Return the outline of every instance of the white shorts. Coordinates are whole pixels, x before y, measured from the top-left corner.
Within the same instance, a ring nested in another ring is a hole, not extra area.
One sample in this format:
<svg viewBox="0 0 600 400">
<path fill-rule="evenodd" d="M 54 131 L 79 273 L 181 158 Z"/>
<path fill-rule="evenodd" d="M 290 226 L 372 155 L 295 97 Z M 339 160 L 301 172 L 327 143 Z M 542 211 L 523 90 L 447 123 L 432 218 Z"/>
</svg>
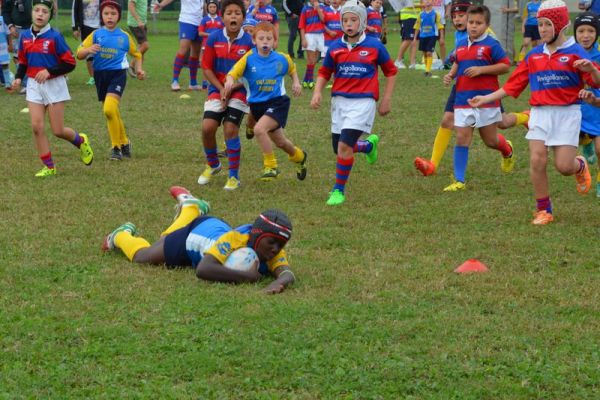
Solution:
<svg viewBox="0 0 600 400">
<path fill-rule="evenodd" d="M 218 113 L 224 112 L 225 108 L 220 100 L 211 99 L 204 102 L 204 112 L 208 111 Z M 228 101 L 227 106 L 241 111 L 244 113 L 248 114 L 250 110 L 248 104 L 236 98 L 232 98 Z"/>
<path fill-rule="evenodd" d="M 26 95 L 26 100 L 33 103 L 47 105 L 67 101 L 71 99 L 68 88 L 65 76 L 63 75 L 48 80 L 42 84 L 37 83 L 32 77 L 27 80 Z"/>
<path fill-rule="evenodd" d="M 305 33 L 305 37 L 307 45 L 303 50 L 313 51 L 317 51 L 323 54 L 325 53 L 324 37 L 323 33 Z"/>
<path fill-rule="evenodd" d="M 547 147 L 567 145 L 577 147 L 579 143 L 579 137 L 582 116 L 579 104 L 566 106 L 535 106 L 531 108 L 529 123 L 529 130 L 526 136 L 527 140 L 538 140 L 543 141 Z"/>
<path fill-rule="evenodd" d="M 376 101 L 372 98 L 348 98 L 340 96 L 333 96 L 331 102 L 331 110 L 332 120 L 331 133 L 340 135 L 343 129 L 350 129 L 359 130 L 367 134 L 371 133 L 376 111 Z"/>
<path fill-rule="evenodd" d="M 498 106 L 493 108 L 454 108 L 454 125 L 457 127 L 469 127 L 478 128 L 492 125 L 502 120 L 502 115 L 501 110 Z"/>
</svg>

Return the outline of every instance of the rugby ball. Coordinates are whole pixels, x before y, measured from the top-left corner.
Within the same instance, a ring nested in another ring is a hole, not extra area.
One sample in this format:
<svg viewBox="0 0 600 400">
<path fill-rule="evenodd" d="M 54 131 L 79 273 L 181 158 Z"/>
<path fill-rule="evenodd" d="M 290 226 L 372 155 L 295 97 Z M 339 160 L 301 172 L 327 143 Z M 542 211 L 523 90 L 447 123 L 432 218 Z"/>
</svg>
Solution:
<svg viewBox="0 0 600 400">
<path fill-rule="evenodd" d="M 258 267 L 258 257 L 255 251 L 251 248 L 247 247 L 243 247 L 232 252 L 226 260 L 224 264 L 225 267 L 232 270 L 241 271 L 245 272 L 250 270 L 254 267 Z"/>
</svg>

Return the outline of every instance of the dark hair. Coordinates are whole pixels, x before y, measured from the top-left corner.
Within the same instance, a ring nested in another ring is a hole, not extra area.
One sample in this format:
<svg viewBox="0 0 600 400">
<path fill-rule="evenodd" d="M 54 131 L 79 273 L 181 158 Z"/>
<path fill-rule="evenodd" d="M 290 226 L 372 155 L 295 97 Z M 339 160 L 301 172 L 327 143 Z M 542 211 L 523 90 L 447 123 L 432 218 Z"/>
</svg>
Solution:
<svg viewBox="0 0 600 400">
<path fill-rule="evenodd" d="M 242 10 L 242 14 L 245 19 L 246 14 L 246 10 L 245 8 L 242 0 L 222 0 L 220 8 L 223 15 L 225 11 L 228 6 L 232 5 L 236 5 Z"/>
<path fill-rule="evenodd" d="M 483 15 L 485 20 L 486 24 L 489 25 L 491 20 L 491 15 L 490 11 L 488 7 L 484 5 L 476 5 L 469 7 L 467 10 L 467 15 L 472 15 L 476 14 Z"/>
</svg>

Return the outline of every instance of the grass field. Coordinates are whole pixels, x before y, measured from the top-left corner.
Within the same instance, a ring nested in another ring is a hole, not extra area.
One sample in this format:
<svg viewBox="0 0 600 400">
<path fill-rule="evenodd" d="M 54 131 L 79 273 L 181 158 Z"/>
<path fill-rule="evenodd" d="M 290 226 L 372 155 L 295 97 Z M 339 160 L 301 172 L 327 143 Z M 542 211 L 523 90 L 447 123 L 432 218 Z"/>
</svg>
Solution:
<svg viewBox="0 0 600 400">
<path fill-rule="evenodd" d="M 528 153 L 523 127 L 505 132 L 515 145 L 517 161 L 515 172 L 505 177 L 499 169 L 499 155 L 474 139 L 468 173 L 468 191 L 443 194 L 451 172 L 452 149 L 447 153 L 438 175 L 424 179 L 411 165 L 415 156 L 428 156 L 449 90 L 437 79 L 426 80 L 419 71 L 400 71 L 390 116 L 377 118 L 374 131 L 381 134 L 380 161 L 371 167 L 358 155 L 347 189 L 347 203 L 335 209 L 324 205 L 334 178 L 335 159 L 330 146 L 328 98 L 318 112 L 309 109 L 310 91 L 293 101 L 287 134 L 309 152 L 309 177 L 301 183 L 282 153 L 278 152 L 282 174 L 277 181 L 267 184 L 257 181 L 262 163 L 256 144 L 243 140 L 240 190 L 223 192 L 224 174 L 206 187 L 195 184 L 203 166 L 199 127 L 205 93 L 192 93 L 188 101 L 168 89 L 177 38 L 173 35 L 152 36 L 146 64 L 147 82 L 128 81 L 121 112 L 133 144 L 134 158 L 126 162 L 108 162 L 109 140 L 100 106 L 81 62 L 68 79 L 72 98 L 66 109 L 66 124 L 89 134 L 97 157 L 90 168 L 83 167 L 73 146 L 53 138 L 51 144 L 59 175 L 51 179 L 34 179 L 33 174 L 41 167 L 33 146 L 28 115 L 18 113 L 25 105 L 23 96 L 2 94 L 0 143 L 3 148 L 0 201 L 0 398 L 400 399 L 594 399 L 600 395 L 599 199 L 577 195 L 574 180 L 549 172 L 557 222 L 544 228 L 529 225 L 534 202 L 528 175 Z M 294 222 L 294 236 L 287 249 L 298 284 L 280 296 L 266 296 L 260 291 L 267 283 L 237 286 L 200 282 L 191 271 L 132 265 L 120 254 L 100 254 L 101 237 L 126 220 L 136 223 L 144 236 L 154 241 L 171 220 L 174 203 L 167 191 L 172 184 L 184 185 L 212 203 L 214 213 L 235 225 L 251 221 L 263 208 L 276 207 L 286 210 Z M 452 274 L 454 268 L 472 256 L 489 266 L 491 273 L 466 276 Z M 525 109 L 527 96 L 504 102 L 508 111 Z M 394 56 L 399 43 L 393 37 L 388 46 Z M 181 81 L 187 86 L 186 70 Z"/>
</svg>

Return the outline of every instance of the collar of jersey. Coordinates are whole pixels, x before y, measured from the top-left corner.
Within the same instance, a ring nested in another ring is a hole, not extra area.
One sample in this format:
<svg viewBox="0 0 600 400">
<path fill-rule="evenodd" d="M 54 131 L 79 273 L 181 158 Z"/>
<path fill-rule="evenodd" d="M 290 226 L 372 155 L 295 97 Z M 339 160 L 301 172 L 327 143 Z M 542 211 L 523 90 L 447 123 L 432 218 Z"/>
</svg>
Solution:
<svg viewBox="0 0 600 400">
<path fill-rule="evenodd" d="M 234 41 L 240 39 L 241 39 L 244 34 L 244 33 L 243 29 L 240 29 L 240 30 L 237 37 L 234 40 Z M 228 34 L 227 36 L 227 31 L 225 26 L 223 29 L 223 34 L 225 38 L 229 41 L 230 41 Z"/>
<path fill-rule="evenodd" d="M 468 36 L 467 37 L 468 41 L 468 45 L 469 47 L 474 43 L 480 42 L 487 38 L 489 34 L 488 34 L 487 30 L 483 35 L 473 41 L 472 42 Z"/>
<path fill-rule="evenodd" d="M 51 29 L 51 27 L 49 23 L 41 29 L 37 34 L 37 36 L 44 34 L 45 33 Z M 36 35 L 33 34 L 33 24 L 30 28 L 30 31 L 33 37 L 36 37 Z"/>
<path fill-rule="evenodd" d="M 342 42 L 351 48 L 355 47 L 361 43 L 365 40 L 366 36 L 365 32 L 363 31 L 357 42 L 353 44 L 348 43 L 345 39 L 345 35 L 341 37 Z"/>
<path fill-rule="evenodd" d="M 574 37 L 569 37 L 563 44 L 555 49 L 555 52 L 559 51 L 559 50 L 567 48 L 571 46 L 576 43 L 575 42 Z M 550 51 L 548 50 L 547 45 L 545 42 L 543 48 L 543 53 L 549 55 L 551 55 Z"/>
</svg>

